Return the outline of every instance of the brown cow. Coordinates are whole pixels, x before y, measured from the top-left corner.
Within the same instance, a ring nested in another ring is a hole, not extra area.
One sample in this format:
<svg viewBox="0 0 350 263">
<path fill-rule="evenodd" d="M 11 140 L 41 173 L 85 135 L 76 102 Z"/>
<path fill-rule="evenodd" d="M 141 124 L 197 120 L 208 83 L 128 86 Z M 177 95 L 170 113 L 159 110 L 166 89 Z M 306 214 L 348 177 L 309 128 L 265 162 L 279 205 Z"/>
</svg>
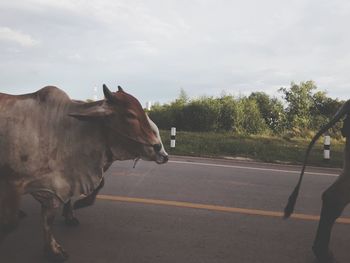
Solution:
<svg viewBox="0 0 350 263">
<path fill-rule="evenodd" d="M 312 147 L 319 137 L 329 129 L 344 116 L 347 115 L 342 131 L 343 136 L 346 137 L 346 142 L 344 154 L 344 163 L 342 172 L 334 183 L 323 193 L 322 198 L 323 202 L 319 224 L 313 246 L 313 250 L 316 257 L 320 262 L 328 263 L 333 262 L 333 256 L 329 248 L 329 246 L 331 231 L 335 221 L 341 214 L 346 205 L 350 202 L 350 116 L 349 118 L 350 110 L 350 100 L 348 100 L 338 111 L 330 122 L 323 127 L 313 138 L 308 147 L 302 170 L 299 180 L 294 190 L 289 198 L 288 203 L 285 209 L 285 218 L 288 218 L 293 212 L 294 208 L 301 184 L 306 166 L 307 160 Z"/>
<path fill-rule="evenodd" d="M 152 129 L 150 122 L 137 99 L 126 93 L 119 87 L 118 92 L 112 93 L 104 84 L 103 88 L 105 99 L 95 102 L 88 103 L 71 100 L 64 92 L 55 87 L 46 87 L 32 94 L 20 95 L 14 95 L 0 94 L 0 243 L 6 234 L 15 228 L 18 223 L 19 208 L 21 195 L 30 193 L 41 203 L 45 238 L 45 251 L 48 257 L 55 261 L 62 261 L 67 258 L 67 254 L 54 238 L 51 229 L 56 212 L 61 206 L 72 198 L 84 195 L 89 196 L 100 185 L 104 175 L 102 170 L 112 161 L 140 158 L 161 164 L 167 162 L 168 158 L 159 139 Z"/>
</svg>

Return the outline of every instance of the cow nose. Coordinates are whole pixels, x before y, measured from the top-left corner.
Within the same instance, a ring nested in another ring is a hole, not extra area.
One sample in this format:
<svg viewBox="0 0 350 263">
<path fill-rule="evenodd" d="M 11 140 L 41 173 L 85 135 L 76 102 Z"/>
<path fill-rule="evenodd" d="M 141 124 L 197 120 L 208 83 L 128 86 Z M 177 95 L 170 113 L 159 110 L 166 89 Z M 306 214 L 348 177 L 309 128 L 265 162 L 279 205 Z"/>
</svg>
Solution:
<svg viewBox="0 0 350 263">
<path fill-rule="evenodd" d="M 162 145 L 160 144 L 154 144 L 153 147 L 155 152 L 158 152 L 156 153 L 160 152 L 161 148 L 162 150 Z"/>
</svg>

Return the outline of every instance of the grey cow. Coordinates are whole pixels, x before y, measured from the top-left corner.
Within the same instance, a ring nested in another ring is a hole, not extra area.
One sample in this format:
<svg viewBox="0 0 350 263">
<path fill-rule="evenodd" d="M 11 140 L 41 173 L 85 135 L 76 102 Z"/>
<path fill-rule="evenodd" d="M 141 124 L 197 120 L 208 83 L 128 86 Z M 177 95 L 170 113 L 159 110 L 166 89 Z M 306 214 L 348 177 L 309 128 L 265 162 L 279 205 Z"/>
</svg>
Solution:
<svg viewBox="0 0 350 263">
<path fill-rule="evenodd" d="M 122 160 L 140 158 L 161 164 L 167 162 L 168 158 L 160 140 L 152 129 L 150 122 L 137 99 L 125 92 L 119 86 L 117 92 L 112 92 L 104 85 L 103 90 L 105 96 L 104 100 L 89 103 L 71 100 L 63 91 L 55 87 L 49 86 L 31 94 L 17 95 L 0 94 L 0 241 L 17 226 L 21 195 L 30 193 L 41 203 L 45 241 L 45 251 L 48 257 L 55 261 L 62 261 L 67 258 L 67 254 L 53 236 L 51 229 L 57 210 L 71 199 L 83 195 L 90 196 L 102 182 L 106 165 L 116 160 Z"/>
</svg>

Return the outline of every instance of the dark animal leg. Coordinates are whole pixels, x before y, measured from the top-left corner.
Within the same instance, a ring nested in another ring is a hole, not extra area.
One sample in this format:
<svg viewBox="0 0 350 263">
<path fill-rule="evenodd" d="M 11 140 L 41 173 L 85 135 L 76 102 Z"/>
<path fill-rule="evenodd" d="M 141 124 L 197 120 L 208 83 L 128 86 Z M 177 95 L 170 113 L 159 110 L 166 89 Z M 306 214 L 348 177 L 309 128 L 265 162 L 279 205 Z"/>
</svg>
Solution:
<svg viewBox="0 0 350 263">
<path fill-rule="evenodd" d="M 14 185 L 9 182 L 5 180 L 0 180 L 0 243 L 4 239 L 6 235 L 13 231 L 17 226 L 19 222 L 19 217 L 18 217 L 20 201 L 20 192 L 19 194 Z"/>
<path fill-rule="evenodd" d="M 65 217 L 65 224 L 68 226 L 78 226 L 80 224 L 78 219 L 75 217 L 73 208 L 71 202 L 71 200 L 70 200 L 65 204 L 64 205 L 62 213 L 62 216 Z"/>
<path fill-rule="evenodd" d="M 60 262 L 64 261 L 68 258 L 68 254 L 65 251 L 55 239 L 52 232 L 52 226 L 57 212 L 60 207 L 61 203 L 56 197 L 49 193 L 39 194 L 36 193 L 32 195 L 41 203 L 42 211 L 44 238 L 45 245 L 44 246 L 44 251 L 47 258 L 51 261 L 56 262 Z"/>
<path fill-rule="evenodd" d="M 74 209 L 78 209 L 86 207 L 93 205 L 96 199 L 96 197 L 99 191 L 103 188 L 104 184 L 104 180 L 103 178 L 99 186 L 89 195 L 81 199 L 77 200 L 74 204 Z"/>
<path fill-rule="evenodd" d="M 315 255 L 319 262 L 326 263 L 334 262 L 333 255 L 329 249 L 329 245 L 331 234 L 332 228 L 336 220 L 341 214 L 345 207 L 350 201 L 349 196 L 348 189 L 350 185 L 350 178 L 345 178 L 341 176 L 335 183 L 324 192 L 322 198 L 323 202 L 319 224 L 315 240 L 313 246 L 313 250 Z"/>
</svg>

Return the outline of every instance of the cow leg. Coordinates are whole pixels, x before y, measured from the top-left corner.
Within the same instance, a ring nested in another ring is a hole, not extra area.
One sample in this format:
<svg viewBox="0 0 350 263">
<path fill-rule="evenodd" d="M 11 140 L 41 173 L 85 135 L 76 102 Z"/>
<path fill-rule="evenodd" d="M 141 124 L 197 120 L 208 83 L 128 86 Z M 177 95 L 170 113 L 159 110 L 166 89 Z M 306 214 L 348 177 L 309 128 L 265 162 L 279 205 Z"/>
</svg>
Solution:
<svg viewBox="0 0 350 263">
<path fill-rule="evenodd" d="M 102 179 L 100 185 L 89 195 L 81 199 L 77 200 L 74 204 L 74 209 L 78 209 L 87 207 L 93 205 L 96 199 L 96 197 L 100 190 L 103 188 L 104 184 L 104 179 Z"/>
<path fill-rule="evenodd" d="M 75 217 L 73 208 L 71 202 L 71 200 L 70 200 L 65 204 L 64 205 L 62 213 L 62 216 L 65 217 L 65 224 L 68 226 L 78 226 L 80 224 L 78 219 Z"/>
<path fill-rule="evenodd" d="M 341 176 L 336 182 L 323 193 L 322 198 L 323 201 L 320 219 L 317 232 L 313 246 L 313 250 L 315 255 L 319 262 L 326 263 L 333 262 L 333 255 L 329 249 L 329 245 L 331 234 L 332 228 L 336 220 L 341 214 L 345 207 L 350 201 L 350 194 L 349 190 L 350 186 L 350 178 L 344 178 Z"/>
<path fill-rule="evenodd" d="M 0 183 L 0 243 L 4 239 L 6 235 L 13 231 L 17 226 L 19 222 L 19 217 L 18 217 L 20 202 L 20 198 L 21 194 L 17 190 L 15 186 L 9 182 L 5 180 L 1 180 Z"/>
<path fill-rule="evenodd" d="M 61 262 L 67 259 L 68 255 L 65 251 L 58 243 L 55 239 L 52 233 L 52 226 L 54 221 L 55 215 L 57 210 L 51 206 L 42 205 L 42 214 L 43 222 L 44 234 L 45 244 L 44 249 L 45 253 L 49 260 L 51 260 L 55 262 Z"/>
<path fill-rule="evenodd" d="M 66 225 L 71 226 L 76 226 L 80 224 L 79 220 L 75 217 L 75 215 L 74 210 L 84 208 L 93 205 L 96 199 L 97 194 L 104 185 L 104 179 L 102 179 L 101 182 L 97 188 L 89 195 L 83 198 L 78 200 L 74 203 L 74 208 L 72 205 L 71 200 L 70 200 L 65 204 L 62 212 L 62 216 L 65 217 L 65 221 Z"/>
<path fill-rule="evenodd" d="M 56 262 L 60 262 L 65 261 L 68 257 L 68 255 L 58 242 L 55 239 L 52 232 L 52 226 L 56 215 L 58 211 L 61 207 L 61 203 L 53 194 L 40 192 L 41 193 L 33 193 L 33 197 L 41 203 L 41 212 L 43 221 L 44 239 L 44 251 L 47 257 L 51 261 Z"/>
</svg>

